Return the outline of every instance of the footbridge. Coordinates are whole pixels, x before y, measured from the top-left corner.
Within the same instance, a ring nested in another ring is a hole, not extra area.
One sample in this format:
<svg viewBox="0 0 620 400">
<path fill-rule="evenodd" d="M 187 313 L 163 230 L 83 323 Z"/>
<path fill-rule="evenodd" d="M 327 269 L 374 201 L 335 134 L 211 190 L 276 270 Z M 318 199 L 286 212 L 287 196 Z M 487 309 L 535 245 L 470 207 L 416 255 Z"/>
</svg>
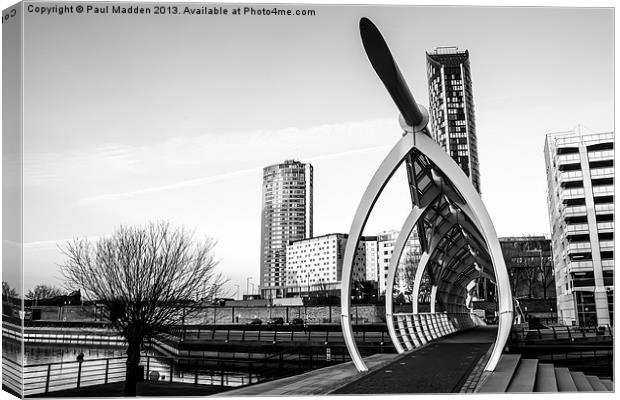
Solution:
<svg viewBox="0 0 620 400">
<path fill-rule="evenodd" d="M 398 353 L 406 353 L 452 333 L 472 328 L 480 323 L 476 316 L 470 314 L 467 305 L 469 290 L 478 278 L 485 277 L 494 282 L 497 288 L 499 324 L 492 351 L 484 370 L 494 371 L 511 330 L 513 318 L 513 302 L 507 273 L 500 245 L 493 225 L 479 194 L 463 171 L 431 137 L 427 126 L 429 119 L 428 111 L 415 101 L 384 39 L 376 26 L 366 17 L 359 21 L 361 40 L 369 61 L 399 110 L 402 135 L 377 169 L 362 197 L 353 220 L 344 254 L 341 297 L 342 307 L 342 329 L 349 353 L 358 371 L 367 371 L 367 367 L 357 348 L 351 324 L 351 296 L 353 263 L 359 240 L 375 203 L 392 176 L 402 165 L 406 168 L 412 208 L 399 233 L 388 268 L 386 294 L 386 319 L 391 339 Z M 411 313 L 393 313 L 393 301 L 394 283 L 400 260 L 413 230 L 417 230 L 422 253 L 415 272 Z M 430 313 L 419 313 L 417 301 L 424 273 L 432 283 Z"/>
</svg>

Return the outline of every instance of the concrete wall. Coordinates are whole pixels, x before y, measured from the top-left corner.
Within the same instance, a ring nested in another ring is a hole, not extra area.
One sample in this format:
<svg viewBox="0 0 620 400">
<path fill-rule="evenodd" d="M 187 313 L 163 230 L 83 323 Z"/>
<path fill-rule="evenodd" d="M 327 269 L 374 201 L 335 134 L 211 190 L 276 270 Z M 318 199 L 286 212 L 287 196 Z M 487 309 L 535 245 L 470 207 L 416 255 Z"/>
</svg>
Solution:
<svg viewBox="0 0 620 400">
<path fill-rule="evenodd" d="M 287 322 L 294 318 L 302 318 L 312 324 L 321 323 L 340 323 L 341 306 L 317 306 L 313 307 L 295 306 L 249 307 L 226 307 L 209 307 L 202 309 L 196 317 L 186 321 L 187 323 L 198 324 L 211 324 L 215 322 L 219 324 L 240 323 L 246 323 L 255 318 L 259 318 L 265 322 L 270 318 L 281 317 Z M 351 309 L 352 321 L 357 321 L 357 323 L 378 323 L 385 322 L 385 307 L 382 305 L 353 305 Z M 395 312 L 409 312 L 412 308 L 407 305 L 403 306 L 395 305 Z"/>
<path fill-rule="evenodd" d="M 202 309 L 194 316 L 185 318 L 185 324 L 220 324 L 241 323 L 245 324 L 255 318 L 259 318 L 266 323 L 269 318 L 281 317 L 287 322 L 295 318 L 302 318 L 312 324 L 321 323 L 340 323 L 341 306 L 316 306 L 312 307 L 298 306 L 255 306 L 251 307 L 229 306 L 209 306 Z M 33 307 L 41 310 L 39 320 L 95 321 L 94 306 L 77 306 L 49 306 Z M 353 305 L 351 309 L 351 317 L 353 322 L 362 323 L 378 323 L 385 322 L 385 305 Z M 394 305 L 395 312 L 411 312 L 411 305 Z M 421 307 L 420 312 L 428 311 Z"/>
<path fill-rule="evenodd" d="M 35 306 L 31 307 L 33 319 L 40 320 L 51 320 L 56 321 L 60 320 L 75 321 L 92 321 L 95 319 L 94 306 L 82 306 L 76 305 L 74 306 Z"/>
</svg>

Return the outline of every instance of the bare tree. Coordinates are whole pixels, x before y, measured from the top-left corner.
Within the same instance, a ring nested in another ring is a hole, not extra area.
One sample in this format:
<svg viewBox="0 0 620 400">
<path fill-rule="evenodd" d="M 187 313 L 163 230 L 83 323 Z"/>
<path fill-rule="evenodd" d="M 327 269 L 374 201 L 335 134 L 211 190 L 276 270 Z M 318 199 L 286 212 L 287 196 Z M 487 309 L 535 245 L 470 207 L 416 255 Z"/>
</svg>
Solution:
<svg viewBox="0 0 620 400">
<path fill-rule="evenodd" d="M 224 277 L 222 274 L 218 273 L 213 276 L 207 283 L 207 287 L 202 291 L 196 291 L 194 296 L 196 300 L 200 300 L 208 304 L 209 304 L 221 297 L 230 297 L 230 290 L 224 286 L 229 283 L 229 279 Z"/>
<path fill-rule="evenodd" d="M 405 286 L 405 291 L 410 302 L 414 301 L 413 297 L 413 292 L 415 277 L 417 269 L 421 256 L 419 252 L 414 250 L 413 248 L 409 248 L 402 262 L 402 274 L 401 276 Z"/>
<path fill-rule="evenodd" d="M 550 256 L 546 257 L 543 257 L 541 264 L 541 271 L 540 275 L 541 279 L 541 284 L 543 292 L 543 298 L 547 300 L 550 291 L 554 292 L 554 286 L 555 282 L 553 264 Z"/>
<path fill-rule="evenodd" d="M 30 290 L 26 293 L 25 298 L 31 300 L 38 300 L 47 299 L 62 295 L 62 290 L 52 285 L 46 284 L 40 284 L 35 286 L 34 290 Z"/>
<path fill-rule="evenodd" d="M 536 266 L 532 266 L 532 265 L 526 262 L 522 268 L 523 272 L 523 276 L 525 277 L 527 284 L 527 298 L 533 298 L 534 288 L 539 281 L 540 275 L 540 268 Z"/>
<path fill-rule="evenodd" d="M 425 304 L 430 303 L 433 283 L 429 273 L 429 269 L 426 269 L 422 275 L 420 282 L 418 297 L 417 299 L 413 299 L 413 292 L 415 281 L 416 272 L 421 258 L 421 253 L 414 248 L 409 248 L 402 262 L 402 272 L 401 276 L 405 285 L 405 291 L 407 298 L 411 302 L 417 301 L 419 303 Z"/>
<path fill-rule="evenodd" d="M 17 292 L 14 287 L 13 289 L 7 281 L 2 281 L 2 292 L 3 298 L 5 298 L 9 303 L 11 298 L 14 298 L 18 296 Z"/>
<path fill-rule="evenodd" d="M 315 297 L 320 298 L 325 298 L 329 297 L 330 293 L 330 289 L 328 283 L 320 280 L 319 282 L 314 285 L 314 290 L 313 290 Z M 310 297 L 310 292 L 309 295 Z"/>
<path fill-rule="evenodd" d="M 3 302 L 2 311 L 3 315 L 7 315 L 12 316 L 14 311 L 13 305 L 16 305 L 20 303 L 20 299 L 17 297 L 19 296 L 15 288 L 11 287 L 9 283 L 5 281 L 2 281 L 2 296 Z"/>
<path fill-rule="evenodd" d="M 511 289 L 514 297 L 519 297 L 518 293 L 518 287 L 521 280 L 521 272 L 519 269 L 512 267 L 513 266 L 507 264 L 507 268 L 508 270 Z"/>
<path fill-rule="evenodd" d="M 538 268 L 530 262 L 524 250 L 519 243 L 510 243 L 512 244 L 502 246 L 502 250 L 506 266 L 509 273 L 512 292 L 515 298 L 526 296 L 531 299 L 533 285 L 538 277 Z"/>
<path fill-rule="evenodd" d="M 193 316 L 201 305 L 196 299 L 214 298 L 222 284 L 222 277 L 214 271 L 218 262 L 213 257 L 214 242 L 210 239 L 200 242 L 195 242 L 192 234 L 181 228 L 174 228 L 167 222 L 155 222 L 143 227 L 121 227 L 110 236 L 97 240 L 94 244 L 85 239 L 77 239 L 67 243 L 63 251 L 67 259 L 60 267 L 69 289 L 81 288 L 85 297 L 102 302 L 108 308 L 111 323 L 127 341 L 126 379 L 124 389 L 124 396 L 135 396 L 141 346 L 146 341 L 178 324 L 184 317 Z"/>
<path fill-rule="evenodd" d="M 418 301 L 421 303 L 426 304 L 426 303 L 430 304 L 431 300 L 431 296 L 433 284 L 430 276 L 427 269 L 423 275 L 420 284 Z"/>
</svg>

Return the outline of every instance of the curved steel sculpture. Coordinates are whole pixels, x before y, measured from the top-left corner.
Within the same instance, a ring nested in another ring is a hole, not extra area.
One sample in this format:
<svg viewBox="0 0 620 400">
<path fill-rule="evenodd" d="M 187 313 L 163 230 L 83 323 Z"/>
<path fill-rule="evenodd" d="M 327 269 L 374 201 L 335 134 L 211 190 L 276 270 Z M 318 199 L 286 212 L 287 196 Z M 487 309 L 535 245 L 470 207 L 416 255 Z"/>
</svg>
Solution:
<svg viewBox="0 0 620 400">
<path fill-rule="evenodd" d="M 373 67 L 400 111 L 400 121 L 405 133 L 377 169 L 363 195 L 353 220 L 345 249 L 342 276 L 341 303 L 341 320 L 344 339 L 352 359 L 359 372 L 368 370 L 355 343 L 351 321 L 350 301 L 352 270 L 356 249 L 363 230 L 376 201 L 394 172 L 405 162 L 411 192 L 412 209 L 400 232 L 389 264 L 386 291 L 386 320 L 390 337 L 399 353 L 412 349 L 442 336 L 475 325 L 465 303 L 468 284 L 480 276 L 491 277 L 496 282 L 498 293 L 499 324 L 497 337 L 485 370 L 492 371 L 496 366 L 511 329 L 513 308 L 508 276 L 496 232 L 479 195 L 463 171 L 431 138 L 427 129 L 428 111 L 416 103 L 385 41 L 376 26 L 366 17 L 360 20 L 360 33 L 364 48 Z M 413 313 L 394 313 L 392 296 L 397 268 L 408 238 L 416 228 L 423 253 L 416 270 Z M 432 283 L 432 296 L 431 313 L 418 314 L 417 309 L 417 295 L 423 273 L 428 273 Z M 435 301 L 442 311 L 436 312 Z"/>
</svg>

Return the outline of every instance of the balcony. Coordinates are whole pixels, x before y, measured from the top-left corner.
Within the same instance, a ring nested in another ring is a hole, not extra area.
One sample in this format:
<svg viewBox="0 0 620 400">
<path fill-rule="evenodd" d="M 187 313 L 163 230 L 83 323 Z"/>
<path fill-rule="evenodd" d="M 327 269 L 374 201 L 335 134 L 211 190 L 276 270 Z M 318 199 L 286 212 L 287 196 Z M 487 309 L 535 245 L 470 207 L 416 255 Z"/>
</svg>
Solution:
<svg viewBox="0 0 620 400">
<path fill-rule="evenodd" d="M 562 213 L 564 217 L 586 216 L 586 206 L 582 205 L 578 205 L 580 206 L 567 206 L 563 208 Z"/>
<path fill-rule="evenodd" d="M 612 240 L 610 241 L 601 241 L 599 244 L 601 251 L 609 251 L 614 249 L 614 241 Z"/>
<path fill-rule="evenodd" d="M 574 144 L 574 145 L 578 145 L 581 140 L 581 137 L 577 136 L 574 135 L 573 132 L 566 132 L 567 134 L 570 133 L 570 135 L 562 137 L 558 137 L 555 141 L 555 143 L 558 148 L 563 147 L 576 147 L 574 146 L 567 146 Z"/>
<path fill-rule="evenodd" d="M 572 188 L 570 189 L 565 189 L 561 191 L 560 196 L 561 201 L 563 202 L 566 200 L 574 199 L 578 198 L 582 198 L 585 196 L 585 192 L 583 188 Z"/>
<path fill-rule="evenodd" d="M 571 253 L 584 253 L 591 252 L 591 247 L 590 242 L 577 242 L 575 243 L 569 243 L 568 248 L 568 252 Z"/>
<path fill-rule="evenodd" d="M 603 150 L 599 151 L 596 151 L 588 152 L 588 158 L 590 162 L 594 161 L 609 160 L 613 160 L 614 152 L 613 150 Z"/>
<path fill-rule="evenodd" d="M 599 233 L 603 233 L 612 232 L 614 231 L 614 223 L 613 221 L 611 222 L 601 222 L 597 223 L 597 229 Z"/>
<path fill-rule="evenodd" d="M 608 203 L 604 204 L 595 204 L 595 210 L 596 214 L 603 214 L 614 213 L 614 204 L 612 203 Z"/>
<path fill-rule="evenodd" d="M 583 180 L 583 175 L 582 171 L 570 171 L 566 172 L 562 172 L 559 174 L 559 178 L 558 180 L 560 184 L 561 184 L 574 181 L 579 181 Z"/>
<path fill-rule="evenodd" d="M 614 259 L 605 259 L 607 260 L 602 260 L 602 264 L 603 268 L 612 269 L 614 268 Z"/>
<path fill-rule="evenodd" d="M 556 163 L 559 166 L 567 164 L 572 164 L 581 162 L 580 161 L 580 157 L 579 153 L 572 153 L 570 154 L 565 154 L 557 156 Z"/>
<path fill-rule="evenodd" d="M 586 261 L 573 261 L 568 263 L 568 266 L 569 272 L 577 272 L 592 271 L 593 269 L 593 262 L 590 260 Z"/>
<path fill-rule="evenodd" d="M 605 185 L 601 186 L 594 186 L 592 187 L 592 191 L 594 196 L 610 196 L 614 194 L 614 185 Z"/>
<path fill-rule="evenodd" d="M 567 224 L 565 232 L 568 234 L 588 234 L 589 232 L 589 228 L 588 224 Z"/>
<path fill-rule="evenodd" d="M 614 134 L 613 132 L 609 132 L 607 133 L 596 133 L 587 135 L 583 135 L 582 138 L 583 142 L 587 145 L 595 144 L 605 142 L 613 142 L 614 138 Z"/>
<path fill-rule="evenodd" d="M 607 167 L 605 168 L 595 168 L 590 170 L 590 174 L 592 179 L 614 178 L 614 168 L 611 168 Z"/>
</svg>

